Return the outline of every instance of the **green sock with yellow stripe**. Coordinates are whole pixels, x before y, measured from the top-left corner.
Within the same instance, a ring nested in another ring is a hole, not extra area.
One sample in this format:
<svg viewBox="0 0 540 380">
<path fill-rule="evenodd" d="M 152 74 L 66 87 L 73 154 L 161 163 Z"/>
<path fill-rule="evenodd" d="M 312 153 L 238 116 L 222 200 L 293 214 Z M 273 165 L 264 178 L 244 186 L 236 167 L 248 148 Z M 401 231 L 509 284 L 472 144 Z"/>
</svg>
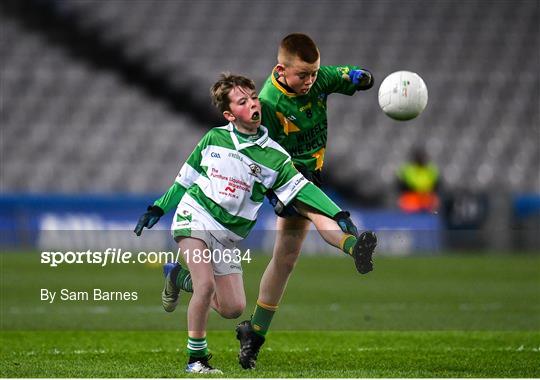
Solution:
<svg viewBox="0 0 540 380">
<path fill-rule="evenodd" d="M 254 332 L 264 337 L 268 331 L 273 317 L 278 308 L 278 306 L 269 305 L 265 304 L 258 300 L 253 314 L 251 320 L 251 324 Z"/>
<path fill-rule="evenodd" d="M 353 250 L 354 247 L 358 239 L 354 236 L 349 234 L 344 234 L 341 241 L 340 246 L 341 250 L 345 253 L 352 256 Z"/>
</svg>

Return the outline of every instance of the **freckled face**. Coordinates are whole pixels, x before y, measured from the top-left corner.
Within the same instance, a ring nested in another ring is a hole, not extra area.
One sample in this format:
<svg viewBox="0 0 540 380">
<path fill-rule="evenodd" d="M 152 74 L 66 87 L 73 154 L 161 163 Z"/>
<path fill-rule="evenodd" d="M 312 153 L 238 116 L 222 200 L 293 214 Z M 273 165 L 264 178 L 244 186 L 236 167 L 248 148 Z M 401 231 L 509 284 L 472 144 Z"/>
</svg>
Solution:
<svg viewBox="0 0 540 380">
<path fill-rule="evenodd" d="M 261 105 L 256 91 L 248 88 L 240 87 L 235 87 L 229 92 L 230 106 L 229 104 L 230 111 L 225 111 L 224 115 L 226 119 L 233 122 L 238 127 L 242 127 L 255 132 L 261 123 Z"/>
</svg>

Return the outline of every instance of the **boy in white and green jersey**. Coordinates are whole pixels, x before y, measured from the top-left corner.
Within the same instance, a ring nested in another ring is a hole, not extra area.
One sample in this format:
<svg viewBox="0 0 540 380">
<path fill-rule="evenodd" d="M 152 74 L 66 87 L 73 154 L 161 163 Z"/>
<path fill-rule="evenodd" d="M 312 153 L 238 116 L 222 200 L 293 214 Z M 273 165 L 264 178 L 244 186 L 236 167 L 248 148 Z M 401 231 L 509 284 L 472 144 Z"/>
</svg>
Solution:
<svg viewBox="0 0 540 380">
<path fill-rule="evenodd" d="M 267 129 L 261 125 L 261 106 L 252 81 L 244 77 L 225 74 L 212 88 L 212 100 L 230 123 L 226 126 L 214 128 L 205 135 L 182 167 L 172 187 L 150 207 L 139 220 L 134 232 L 139 236 L 144 227 L 151 228 L 164 213 L 176 208 L 171 229 L 189 270 L 178 264 L 166 266 L 166 277 L 162 300 L 165 310 L 171 312 L 176 308 L 180 289 L 194 292 L 188 307 L 188 346 L 189 359 L 186 371 L 192 373 L 220 373 L 208 364 L 209 356 L 206 340 L 206 325 L 210 306 L 225 318 L 236 318 L 243 313 L 246 301 L 244 293 L 240 260 L 228 260 L 224 252 L 233 248 L 237 242 L 246 237 L 253 227 L 267 190 L 272 189 L 283 207 L 294 201 L 297 211 L 315 224 L 321 235 L 329 244 L 340 248 L 359 262 L 365 261 L 365 249 L 347 212 L 343 211 L 318 188 L 297 171 L 288 153 L 268 135 Z M 207 250 L 213 253 L 201 261 L 200 253 Z M 347 225 L 347 234 L 340 229 L 340 225 Z"/>
</svg>

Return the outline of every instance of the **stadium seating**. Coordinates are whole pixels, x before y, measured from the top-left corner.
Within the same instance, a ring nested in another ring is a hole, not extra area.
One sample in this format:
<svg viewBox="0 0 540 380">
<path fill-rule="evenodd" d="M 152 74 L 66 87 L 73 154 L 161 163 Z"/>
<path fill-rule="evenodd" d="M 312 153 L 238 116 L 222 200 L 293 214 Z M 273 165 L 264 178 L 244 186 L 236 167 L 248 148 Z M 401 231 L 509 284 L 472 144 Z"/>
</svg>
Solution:
<svg viewBox="0 0 540 380">
<path fill-rule="evenodd" d="M 418 72 L 427 83 L 430 97 L 426 111 L 416 120 L 405 123 L 391 121 L 378 109 L 376 89 L 350 98 L 336 95 L 329 98 L 330 139 L 326 162 L 328 181 L 338 188 L 353 188 L 358 197 L 387 193 L 393 182 L 395 170 L 415 144 L 425 144 L 433 160 L 440 166 L 446 186 L 515 191 L 540 191 L 539 73 L 538 1 L 423 1 L 245 1 L 75 0 L 57 3 L 67 17 L 77 17 L 84 27 L 99 28 L 102 38 L 122 44 L 131 59 L 145 58 L 150 72 L 167 73 L 173 86 L 190 86 L 193 98 L 208 102 L 208 89 L 222 70 L 249 75 L 261 86 L 274 64 L 277 44 L 284 35 L 298 31 L 310 34 L 321 48 L 323 64 L 359 64 L 373 71 L 378 81 L 399 68 Z M 73 57 L 7 16 L 0 17 L 3 30 L 2 55 L 2 191 L 108 192 L 113 191 L 142 192 L 163 190 L 202 134 L 210 127 L 193 121 L 192 115 L 175 112 L 109 71 L 97 69 Z"/>
<path fill-rule="evenodd" d="M 3 59 L 2 76 L 2 138 L 0 144 L 2 155 L 2 191 L 55 192 L 142 192 L 155 191 L 172 183 L 181 161 L 186 158 L 205 131 L 185 116 L 175 114 L 137 89 L 123 83 L 113 74 L 96 70 L 68 56 L 61 50 L 48 45 L 46 40 L 38 35 L 24 31 L 13 21 L 0 17 L 4 42 L 0 50 Z"/>
</svg>

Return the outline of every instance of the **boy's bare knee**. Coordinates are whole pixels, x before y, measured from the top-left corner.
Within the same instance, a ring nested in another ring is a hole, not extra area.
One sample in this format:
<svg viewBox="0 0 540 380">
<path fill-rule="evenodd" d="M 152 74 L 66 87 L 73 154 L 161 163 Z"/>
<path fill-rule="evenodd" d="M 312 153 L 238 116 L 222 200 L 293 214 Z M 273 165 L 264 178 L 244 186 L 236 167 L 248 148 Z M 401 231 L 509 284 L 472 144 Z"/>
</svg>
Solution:
<svg viewBox="0 0 540 380">
<path fill-rule="evenodd" d="M 225 318 L 230 319 L 235 319 L 241 316 L 242 315 L 244 311 L 246 306 L 245 301 L 238 301 L 227 305 L 221 310 L 220 311 L 220 315 Z"/>
<path fill-rule="evenodd" d="M 228 310 L 222 314 L 221 314 L 224 318 L 229 319 L 236 319 L 240 317 L 243 313 L 244 309 L 232 309 Z"/>
</svg>

